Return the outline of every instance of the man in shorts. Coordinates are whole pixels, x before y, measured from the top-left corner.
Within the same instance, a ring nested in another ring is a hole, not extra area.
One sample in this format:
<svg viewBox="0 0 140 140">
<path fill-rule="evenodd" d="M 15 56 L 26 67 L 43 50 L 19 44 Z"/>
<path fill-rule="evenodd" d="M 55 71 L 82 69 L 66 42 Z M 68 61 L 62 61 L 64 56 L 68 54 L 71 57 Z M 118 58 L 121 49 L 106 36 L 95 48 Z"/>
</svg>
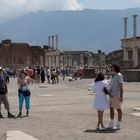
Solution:
<svg viewBox="0 0 140 140">
<path fill-rule="evenodd" d="M 123 77 L 121 73 L 120 74 L 120 69 L 118 65 L 114 64 L 111 67 L 111 69 L 113 73 L 113 75 L 111 81 L 111 95 L 109 100 L 110 108 L 110 117 L 111 121 L 108 127 L 108 128 L 112 128 L 119 129 L 121 128 L 120 124 L 122 119 L 122 111 L 121 107 L 123 100 Z M 114 118 L 115 114 L 114 110 L 117 110 L 118 114 L 118 121 L 116 126 L 114 126 Z"/>
</svg>

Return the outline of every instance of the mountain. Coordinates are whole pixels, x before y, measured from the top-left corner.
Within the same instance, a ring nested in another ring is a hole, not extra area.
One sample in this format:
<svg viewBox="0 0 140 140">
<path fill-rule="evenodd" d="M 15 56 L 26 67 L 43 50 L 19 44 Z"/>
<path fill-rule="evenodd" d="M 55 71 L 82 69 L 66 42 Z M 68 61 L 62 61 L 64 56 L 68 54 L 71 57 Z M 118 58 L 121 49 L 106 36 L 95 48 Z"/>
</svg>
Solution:
<svg viewBox="0 0 140 140">
<path fill-rule="evenodd" d="M 136 8 L 137 9 L 115 10 L 91 10 L 87 9 L 80 11 L 64 11 L 46 12 L 40 11 L 36 13 L 30 13 L 7 22 L 0 25 L 0 33 L 6 38 L 10 39 L 14 42 L 26 42 L 32 45 L 43 45 L 48 44 L 48 36 L 56 34 L 60 35 L 59 36 L 59 48 L 66 50 L 87 50 L 95 52 L 100 49 L 108 53 L 115 50 L 121 49 L 121 44 L 120 39 L 123 38 L 123 18 L 127 16 L 128 18 L 128 28 L 129 36 L 132 37 L 132 14 L 140 14 L 140 9 Z M 139 15 L 137 21 L 137 25 L 140 25 Z M 138 34 L 140 31 L 140 27 L 138 27 Z"/>
</svg>

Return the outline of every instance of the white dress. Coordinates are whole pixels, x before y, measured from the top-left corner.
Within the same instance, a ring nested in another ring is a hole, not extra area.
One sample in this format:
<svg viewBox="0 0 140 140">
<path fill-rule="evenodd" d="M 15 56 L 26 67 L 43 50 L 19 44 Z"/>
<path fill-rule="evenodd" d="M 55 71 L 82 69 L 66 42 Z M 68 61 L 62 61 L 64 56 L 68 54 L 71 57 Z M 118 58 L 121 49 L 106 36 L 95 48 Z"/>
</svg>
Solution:
<svg viewBox="0 0 140 140">
<path fill-rule="evenodd" d="M 103 111 L 109 108 L 109 104 L 107 96 L 104 92 L 103 90 L 105 86 L 106 87 L 108 91 L 109 89 L 109 83 L 107 81 L 103 80 L 104 81 L 99 81 L 92 84 L 92 89 L 95 94 L 95 96 L 93 104 L 94 109 L 96 109 L 98 111 Z"/>
</svg>

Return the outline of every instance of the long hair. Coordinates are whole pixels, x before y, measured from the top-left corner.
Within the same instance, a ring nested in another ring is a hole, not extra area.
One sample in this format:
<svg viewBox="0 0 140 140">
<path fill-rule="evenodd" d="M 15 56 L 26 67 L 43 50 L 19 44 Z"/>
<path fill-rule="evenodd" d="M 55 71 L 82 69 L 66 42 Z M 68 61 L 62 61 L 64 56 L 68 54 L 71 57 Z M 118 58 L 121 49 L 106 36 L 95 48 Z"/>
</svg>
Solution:
<svg viewBox="0 0 140 140">
<path fill-rule="evenodd" d="M 100 72 L 96 75 L 98 76 L 95 78 L 95 82 L 102 81 L 105 79 L 104 74 Z"/>
</svg>

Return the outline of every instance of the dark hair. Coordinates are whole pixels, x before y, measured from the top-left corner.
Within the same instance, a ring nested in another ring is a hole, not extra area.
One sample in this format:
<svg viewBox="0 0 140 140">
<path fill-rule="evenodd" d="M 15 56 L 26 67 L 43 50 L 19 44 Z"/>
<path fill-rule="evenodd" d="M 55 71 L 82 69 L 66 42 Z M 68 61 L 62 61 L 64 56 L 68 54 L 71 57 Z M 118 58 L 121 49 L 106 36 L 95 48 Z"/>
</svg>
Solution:
<svg viewBox="0 0 140 140">
<path fill-rule="evenodd" d="M 102 81 L 105 79 L 104 74 L 100 72 L 99 72 L 96 78 L 95 77 L 95 82 Z"/>
<path fill-rule="evenodd" d="M 116 64 L 112 64 L 112 66 L 115 72 L 118 72 L 116 73 L 120 72 L 120 67 Z"/>
</svg>

